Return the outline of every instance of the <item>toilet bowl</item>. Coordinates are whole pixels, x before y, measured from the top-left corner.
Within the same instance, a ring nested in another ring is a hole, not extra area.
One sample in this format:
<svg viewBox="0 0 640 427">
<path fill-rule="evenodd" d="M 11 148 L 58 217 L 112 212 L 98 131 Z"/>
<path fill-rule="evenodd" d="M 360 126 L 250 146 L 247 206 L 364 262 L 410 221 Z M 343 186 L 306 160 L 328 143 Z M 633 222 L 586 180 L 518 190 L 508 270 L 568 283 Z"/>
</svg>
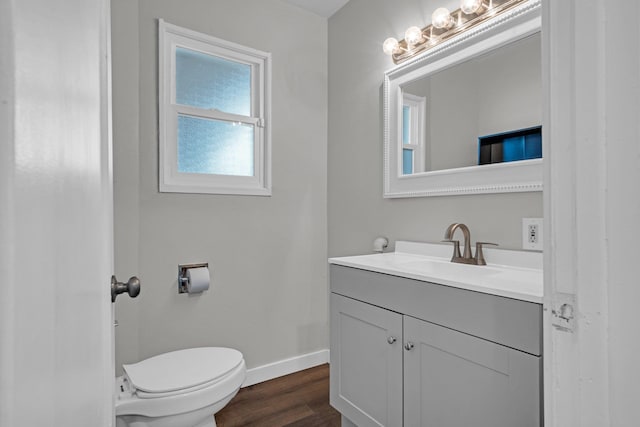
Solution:
<svg viewBox="0 0 640 427">
<path fill-rule="evenodd" d="M 221 410 L 237 393 L 246 376 L 246 368 L 243 356 L 239 351 L 230 348 L 206 347 L 181 350 L 155 356 L 137 363 L 123 366 L 124 375 L 116 379 L 116 400 L 115 405 L 116 427 L 216 427 L 214 414 Z"/>
</svg>

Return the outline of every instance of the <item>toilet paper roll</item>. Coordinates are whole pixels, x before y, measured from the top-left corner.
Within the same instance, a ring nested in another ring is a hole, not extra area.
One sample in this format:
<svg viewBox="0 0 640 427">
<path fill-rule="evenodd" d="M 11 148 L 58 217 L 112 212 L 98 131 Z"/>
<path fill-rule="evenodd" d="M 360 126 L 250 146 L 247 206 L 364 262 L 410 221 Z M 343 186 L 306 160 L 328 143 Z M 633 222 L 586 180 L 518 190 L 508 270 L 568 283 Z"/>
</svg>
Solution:
<svg viewBox="0 0 640 427">
<path fill-rule="evenodd" d="M 187 293 L 197 293 L 202 292 L 209 289 L 210 279 L 209 269 L 206 267 L 200 267 L 198 268 L 193 268 L 187 269 L 186 274 L 187 279 L 188 277 L 187 288 Z"/>
</svg>

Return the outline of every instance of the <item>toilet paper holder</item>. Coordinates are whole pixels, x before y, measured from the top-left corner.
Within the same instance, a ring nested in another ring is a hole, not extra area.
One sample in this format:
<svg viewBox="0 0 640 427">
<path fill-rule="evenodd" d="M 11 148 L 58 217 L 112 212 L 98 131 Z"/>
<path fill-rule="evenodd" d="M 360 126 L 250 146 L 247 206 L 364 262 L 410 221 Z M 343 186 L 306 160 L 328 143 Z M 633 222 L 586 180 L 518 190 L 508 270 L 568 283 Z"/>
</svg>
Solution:
<svg viewBox="0 0 640 427">
<path fill-rule="evenodd" d="M 189 280 L 186 274 L 188 269 L 205 267 L 208 268 L 208 263 L 195 263 L 191 264 L 178 264 L 178 294 L 184 293 L 188 293 L 187 284 Z"/>
</svg>

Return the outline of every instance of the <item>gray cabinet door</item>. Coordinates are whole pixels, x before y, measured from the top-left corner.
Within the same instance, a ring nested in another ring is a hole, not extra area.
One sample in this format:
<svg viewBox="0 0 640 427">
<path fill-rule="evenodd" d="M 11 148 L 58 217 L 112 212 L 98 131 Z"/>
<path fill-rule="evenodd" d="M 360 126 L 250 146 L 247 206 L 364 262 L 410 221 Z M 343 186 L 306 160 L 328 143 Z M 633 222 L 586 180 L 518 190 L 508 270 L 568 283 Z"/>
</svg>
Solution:
<svg viewBox="0 0 640 427">
<path fill-rule="evenodd" d="M 403 423 L 402 385 L 402 315 L 397 313 L 335 294 L 331 294 L 331 305 L 330 402 L 343 415 L 360 427 L 377 426 L 399 427 Z"/>
<path fill-rule="evenodd" d="M 404 383 L 405 427 L 423 426 L 434 427 L 540 427 L 540 358 L 535 356 L 437 325 L 406 316 L 404 320 L 404 341 L 413 343 L 413 348 L 404 350 Z"/>
</svg>

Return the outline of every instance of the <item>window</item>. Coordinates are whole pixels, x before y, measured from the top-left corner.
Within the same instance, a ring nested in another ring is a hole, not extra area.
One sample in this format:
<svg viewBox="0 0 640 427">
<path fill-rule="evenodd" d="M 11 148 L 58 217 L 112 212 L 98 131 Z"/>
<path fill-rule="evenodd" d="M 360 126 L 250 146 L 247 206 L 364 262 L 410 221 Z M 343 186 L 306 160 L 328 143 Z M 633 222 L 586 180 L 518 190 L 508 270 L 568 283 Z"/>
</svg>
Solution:
<svg viewBox="0 0 640 427">
<path fill-rule="evenodd" d="M 424 134 L 424 123 L 426 99 L 425 97 L 404 93 L 402 105 L 402 156 L 399 158 L 402 159 L 402 175 L 408 175 L 425 171 Z"/>
<path fill-rule="evenodd" d="M 271 195 L 270 134 L 270 54 L 166 23 L 160 19 L 159 24 L 159 119 L 160 161 L 159 170 L 160 192 L 168 192 L 256 195 Z"/>
</svg>

